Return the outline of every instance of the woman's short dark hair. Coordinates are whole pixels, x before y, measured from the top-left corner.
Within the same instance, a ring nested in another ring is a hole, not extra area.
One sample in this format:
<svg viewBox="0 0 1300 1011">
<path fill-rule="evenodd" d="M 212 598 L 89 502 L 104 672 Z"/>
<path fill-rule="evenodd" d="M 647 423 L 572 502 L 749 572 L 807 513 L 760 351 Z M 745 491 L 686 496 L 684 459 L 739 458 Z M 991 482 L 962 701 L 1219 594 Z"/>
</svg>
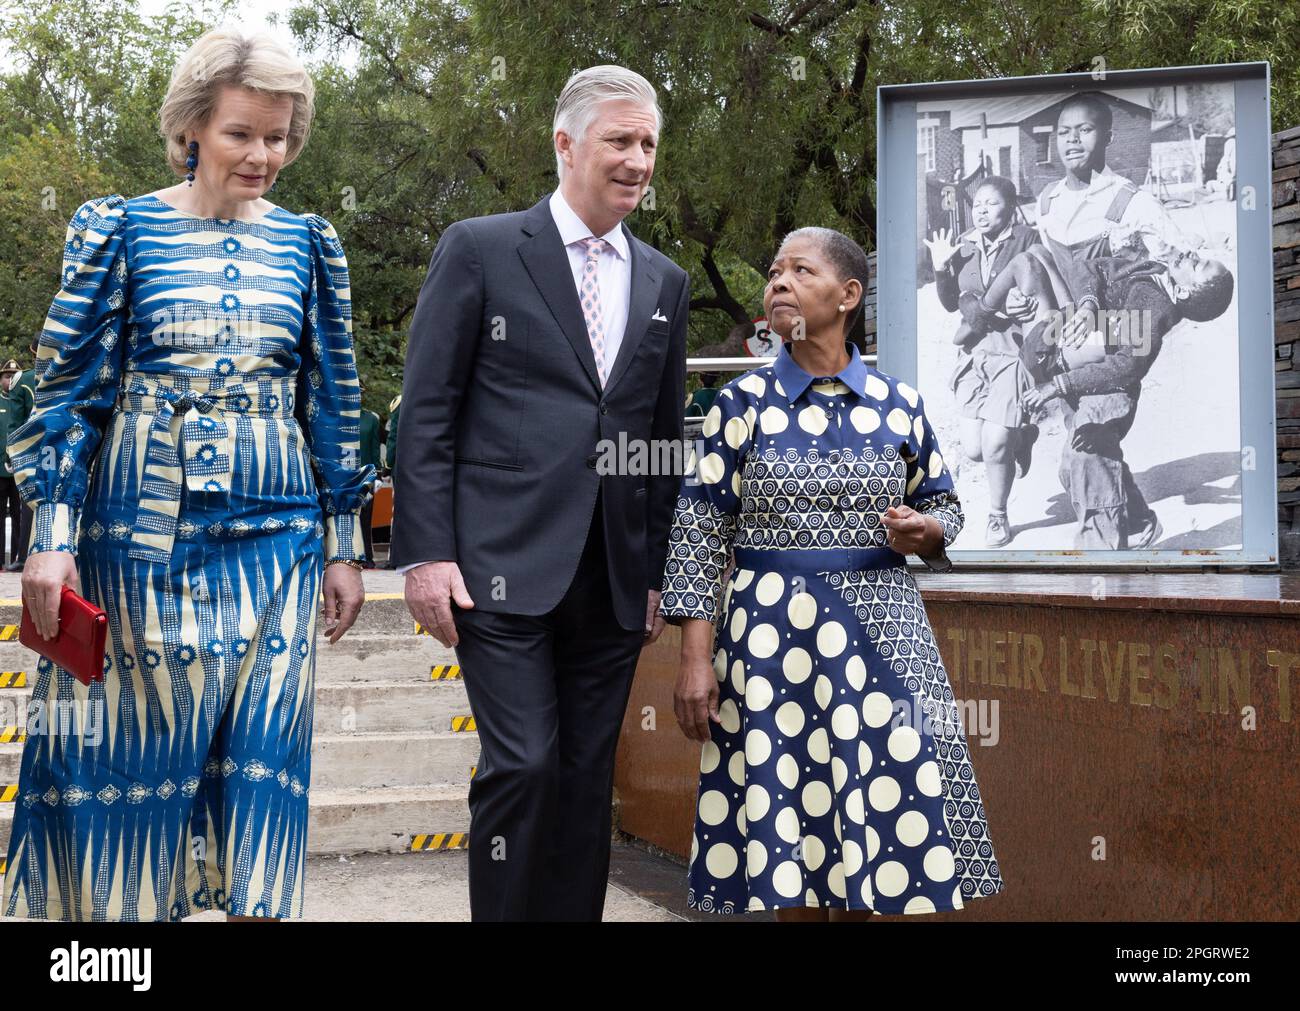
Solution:
<svg viewBox="0 0 1300 1011">
<path fill-rule="evenodd" d="M 785 235 L 778 250 L 795 238 L 809 238 L 817 244 L 822 253 L 831 263 L 839 280 L 857 279 L 861 287 L 861 294 L 857 305 L 849 315 L 845 329 L 846 339 L 863 312 L 869 284 L 869 262 L 866 254 L 857 242 L 848 236 L 834 229 L 815 226 L 806 226 L 793 230 Z"/>
<path fill-rule="evenodd" d="M 1018 205 L 1018 196 L 1015 185 L 1010 179 L 999 175 L 989 175 L 979 181 L 971 192 L 972 198 L 981 188 L 990 187 L 997 191 L 1012 214 Z"/>
</svg>

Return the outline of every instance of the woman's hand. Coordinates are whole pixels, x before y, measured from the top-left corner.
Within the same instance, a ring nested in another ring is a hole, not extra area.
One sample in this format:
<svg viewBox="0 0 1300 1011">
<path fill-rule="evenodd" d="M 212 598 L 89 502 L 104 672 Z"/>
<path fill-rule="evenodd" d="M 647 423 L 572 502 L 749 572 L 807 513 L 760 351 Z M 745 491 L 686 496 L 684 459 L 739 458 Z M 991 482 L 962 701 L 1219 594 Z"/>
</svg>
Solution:
<svg viewBox="0 0 1300 1011">
<path fill-rule="evenodd" d="M 334 645 L 354 623 L 365 599 L 362 571 L 340 562 L 325 566 L 323 585 L 324 602 L 322 610 L 328 642 Z"/>
<path fill-rule="evenodd" d="M 81 591 L 75 555 L 70 551 L 51 551 L 30 552 L 25 562 L 21 577 L 21 593 L 37 632 L 47 641 L 56 637 L 59 630 L 58 617 L 63 585 L 70 585 L 79 595 Z"/>
<path fill-rule="evenodd" d="M 1023 324 L 1033 322 L 1038 310 L 1038 299 L 1023 293 L 1018 287 L 1013 287 L 1008 293 L 1005 305 L 1006 315 Z"/>
<path fill-rule="evenodd" d="M 719 690 L 717 680 L 710 657 L 714 632 L 712 623 L 701 618 L 692 618 L 681 621 L 682 650 L 679 674 L 674 693 L 674 709 L 680 727 L 687 738 L 702 743 L 710 740 L 709 720 L 720 722 L 718 707 Z"/>
<path fill-rule="evenodd" d="M 922 240 L 930 252 L 933 267 L 936 272 L 942 270 L 956 253 L 959 247 L 952 242 L 952 237 L 949 229 L 944 228 L 931 233 L 930 238 Z"/>
<path fill-rule="evenodd" d="M 1021 402 L 1024 407 L 1029 410 L 1037 409 L 1059 395 L 1059 391 L 1053 382 L 1048 382 L 1036 385 L 1034 389 L 1025 392 L 1021 397 Z"/>
<path fill-rule="evenodd" d="M 935 531 L 930 528 L 930 518 L 906 505 L 889 507 L 882 516 L 882 520 L 888 529 L 887 540 L 890 547 L 903 554 L 914 553 L 920 556 L 934 554 L 942 543 L 942 529 L 936 519 L 933 523 L 938 532 L 938 544 L 935 543 Z"/>
</svg>

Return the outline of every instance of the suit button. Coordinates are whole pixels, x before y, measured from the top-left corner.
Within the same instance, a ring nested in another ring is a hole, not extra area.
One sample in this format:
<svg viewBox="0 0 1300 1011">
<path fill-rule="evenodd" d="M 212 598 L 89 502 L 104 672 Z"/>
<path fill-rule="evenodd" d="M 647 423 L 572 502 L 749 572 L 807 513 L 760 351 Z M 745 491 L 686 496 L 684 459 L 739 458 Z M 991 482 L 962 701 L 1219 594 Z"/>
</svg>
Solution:
<svg viewBox="0 0 1300 1011">
<path fill-rule="evenodd" d="M 598 458 L 597 454 L 593 453 L 586 458 L 586 463 L 589 468 L 594 469 L 596 468 Z"/>
<path fill-rule="evenodd" d="M 600 413 L 605 416 L 608 412 L 608 405 L 603 402 L 600 405 Z"/>
</svg>

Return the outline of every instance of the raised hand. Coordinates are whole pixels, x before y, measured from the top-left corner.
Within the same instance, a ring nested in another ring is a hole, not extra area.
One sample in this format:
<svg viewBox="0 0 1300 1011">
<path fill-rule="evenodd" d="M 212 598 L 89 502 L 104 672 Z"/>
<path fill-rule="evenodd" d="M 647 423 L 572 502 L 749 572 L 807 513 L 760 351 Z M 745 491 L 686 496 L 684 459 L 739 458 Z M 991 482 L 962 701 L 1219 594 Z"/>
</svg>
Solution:
<svg viewBox="0 0 1300 1011">
<path fill-rule="evenodd" d="M 947 227 L 931 233 L 930 239 L 922 239 L 930 253 L 933 266 L 936 271 L 942 270 L 955 254 L 959 247 L 953 243 L 951 232 Z"/>
</svg>

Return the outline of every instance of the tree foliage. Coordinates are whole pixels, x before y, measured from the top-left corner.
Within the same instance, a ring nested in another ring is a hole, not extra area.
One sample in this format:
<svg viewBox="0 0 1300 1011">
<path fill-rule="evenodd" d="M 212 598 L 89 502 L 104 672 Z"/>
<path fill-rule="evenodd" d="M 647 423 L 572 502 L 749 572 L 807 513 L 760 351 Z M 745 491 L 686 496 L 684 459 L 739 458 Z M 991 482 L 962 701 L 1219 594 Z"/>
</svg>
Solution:
<svg viewBox="0 0 1300 1011">
<path fill-rule="evenodd" d="M 1100 56 L 1108 69 L 1270 60 L 1274 130 L 1300 123 L 1300 7 L 1289 0 L 1082 0 L 1068 7 L 1049 0 L 870 2 L 866 0 L 760 0 L 742 5 L 704 0 L 558 0 L 543 5 L 515 0 L 322 0 L 288 7 L 282 16 L 313 61 L 318 93 L 314 132 L 303 157 L 283 172 L 272 199 L 294 210 L 321 212 L 338 227 L 352 267 L 356 334 L 368 406 L 382 411 L 400 386 L 405 332 L 430 255 L 441 231 L 458 218 L 528 207 L 556 185 L 550 131 L 556 96 L 571 72 L 598 63 L 620 63 L 645 75 L 658 89 L 665 118 L 652 195 L 627 222 L 638 234 L 687 268 L 692 276 L 692 345 L 721 340 L 730 326 L 758 314 L 766 265 L 784 233 L 803 224 L 824 224 L 848 232 L 869 249 L 875 247 L 875 94 L 880 84 L 1087 71 Z M 0 308 L 6 356 L 25 347 L 49 304 L 66 217 L 81 199 L 108 192 L 143 193 L 170 183 L 156 117 L 174 61 L 197 36 L 227 15 L 230 3 L 173 4 L 159 20 L 140 17 L 132 0 L 53 0 L 42 8 L 0 6 L 0 36 L 11 63 L 0 96 L 0 227 L 9 239 L 0 250 Z"/>
</svg>

